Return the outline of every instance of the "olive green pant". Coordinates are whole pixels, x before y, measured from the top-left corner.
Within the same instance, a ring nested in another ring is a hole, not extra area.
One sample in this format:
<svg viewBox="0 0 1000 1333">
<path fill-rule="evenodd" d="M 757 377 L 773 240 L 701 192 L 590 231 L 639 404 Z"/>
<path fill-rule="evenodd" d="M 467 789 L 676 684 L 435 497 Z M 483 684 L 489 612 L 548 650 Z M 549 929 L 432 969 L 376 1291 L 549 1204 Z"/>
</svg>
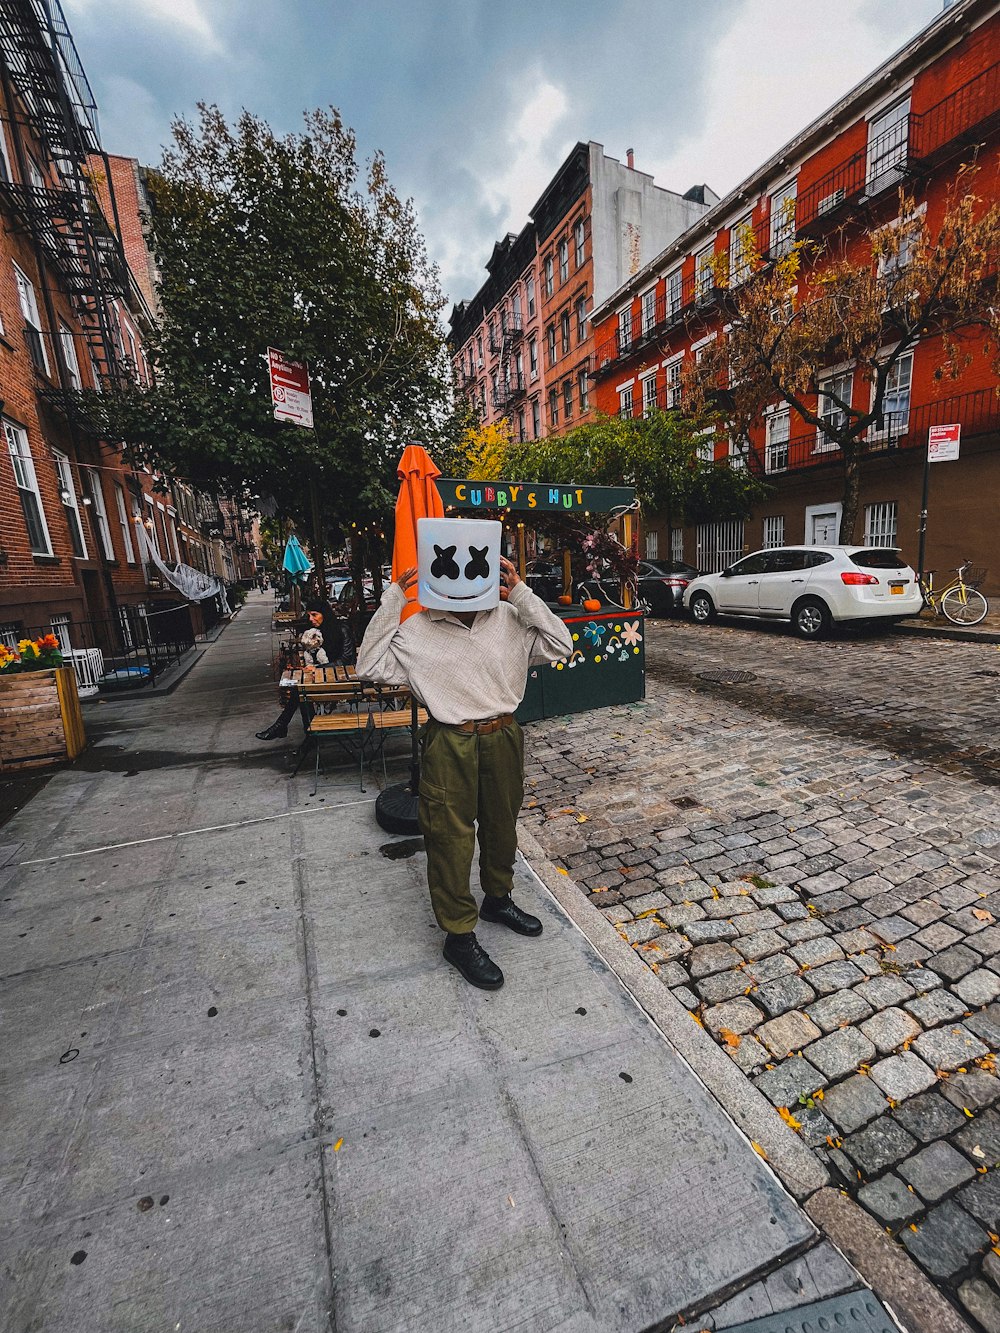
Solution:
<svg viewBox="0 0 1000 1333">
<path fill-rule="evenodd" d="M 425 839 L 430 897 L 437 922 L 445 932 L 466 933 L 475 929 L 479 911 L 470 889 L 470 876 L 478 827 L 480 881 L 485 894 L 504 898 L 511 893 L 517 844 L 516 821 L 523 797 L 523 732 L 516 722 L 487 734 L 462 733 L 432 721 L 428 723 L 423 736 L 418 820 Z"/>
</svg>

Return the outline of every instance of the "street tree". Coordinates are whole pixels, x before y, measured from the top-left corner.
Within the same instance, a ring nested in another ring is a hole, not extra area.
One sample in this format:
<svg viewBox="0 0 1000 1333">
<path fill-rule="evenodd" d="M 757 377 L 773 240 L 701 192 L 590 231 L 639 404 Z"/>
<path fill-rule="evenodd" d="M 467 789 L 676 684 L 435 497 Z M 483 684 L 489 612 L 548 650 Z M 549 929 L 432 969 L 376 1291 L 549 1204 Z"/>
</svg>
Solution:
<svg viewBox="0 0 1000 1333">
<path fill-rule="evenodd" d="M 974 339 L 1000 374 L 1000 309 L 996 294 L 997 259 L 1000 254 L 1000 206 L 978 187 L 979 169 L 961 167 L 949 189 L 940 222 L 929 224 L 926 206 L 905 190 L 900 192 L 898 218 L 859 237 L 842 230 L 824 243 L 799 240 L 771 266 L 763 262 L 749 226 L 739 238 L 740 275 L 713 272 L 713 282 L 722 288 L 726 325 L 702 351 L 700 363 L 687 366 L 686 403 L 695 412 L 710 404 L 722 412 L 729 434 L 749 453 L 752 430 L 760 428 L 766 406 L 786 402 L 796 421 L 821 433 L 841 454 L 844 481 L 840 542 L 853 542 L 858 521 L 863 466 L 871 438 L 893 431 L 890 408 L 900 361 L 923 339 L 939 337 L 943 349 L 938 376 L 958 378 L 968 366 Z M 825 379 L 823 369 L 838 365 L 854 368 L 849 381 Z"/>
<path fill-rule="evenodd" d="M 322 561 L 324 529 L 380 519 L 393 507 L 398 455 L 411 437 L 432 444 L 448 419 L 450 374 L 441 322 L 443 299 L 410 203 L 397 196 L 380 153 L 359 168 L 355 137 L 335 110 L 309 112 L 301 132 L 281 136 L 246 110 L 231 126 L 216 106 L 200 105 L 196 123 L 175 120 L 172 144 L 149 179 L 161 322 L 151 335 L 156 384 L 128 386 L 96 403 L 109 435 L 125 442 L 135 457 L 206 487 L 274 498 L 274 510 L 311 535 L 314 560 Z M 315 429 L 274 421 L 266 361 L 268 345 L 309 364 Z"/>
</svg>

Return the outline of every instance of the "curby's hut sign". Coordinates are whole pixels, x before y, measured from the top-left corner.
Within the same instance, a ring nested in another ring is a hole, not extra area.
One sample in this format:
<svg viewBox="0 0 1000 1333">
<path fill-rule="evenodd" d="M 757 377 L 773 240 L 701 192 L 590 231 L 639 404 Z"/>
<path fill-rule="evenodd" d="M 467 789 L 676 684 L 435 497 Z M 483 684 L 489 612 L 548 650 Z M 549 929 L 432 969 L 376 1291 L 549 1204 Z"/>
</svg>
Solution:
<svg viewBox="0 0 1000 1333">
<path fill-rule="evenodd" d="M 463 511 L 554 511 L 582 513 L 605 513 L 628 508 L 634 501 L 635 493 L 632 487 L 582 486 L 496 481 L 475 481 L 437 478 L 436 484 L 444 506 Z"/>
</svg>

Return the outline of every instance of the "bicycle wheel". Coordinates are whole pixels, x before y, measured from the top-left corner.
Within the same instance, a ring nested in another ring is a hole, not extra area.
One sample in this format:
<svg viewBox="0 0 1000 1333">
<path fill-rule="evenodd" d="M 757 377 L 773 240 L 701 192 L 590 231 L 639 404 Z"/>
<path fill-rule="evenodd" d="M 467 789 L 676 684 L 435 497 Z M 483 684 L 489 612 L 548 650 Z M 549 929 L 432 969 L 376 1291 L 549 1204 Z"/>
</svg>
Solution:
<svg viewBox="0 0 1000 1333">
<path fill-rule="evenodd" d="M 965 595 L 963 600 L 961 588 L 955 587 L 947 591 L 941 599 L 941 607 L 946 617 L 954 624 L 968 626 L 980 623 L 988 613 L 989 605 L 984 595 L 974 589 L 965 588 Z"/>
</svg>

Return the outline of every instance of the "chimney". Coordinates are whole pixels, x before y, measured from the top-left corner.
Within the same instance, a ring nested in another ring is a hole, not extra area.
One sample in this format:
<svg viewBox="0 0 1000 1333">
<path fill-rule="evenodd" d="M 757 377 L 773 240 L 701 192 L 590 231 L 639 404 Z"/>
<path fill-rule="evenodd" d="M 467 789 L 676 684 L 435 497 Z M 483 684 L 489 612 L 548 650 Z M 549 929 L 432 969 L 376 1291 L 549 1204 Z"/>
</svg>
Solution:
<svg viewBox="0 0 1000 1333">
<path fill-rule="evenodd" d="M 627 160 L 627 168 L 634 171 L 634 149 L 629 147 L 626 154 Z"/>
</svg>

